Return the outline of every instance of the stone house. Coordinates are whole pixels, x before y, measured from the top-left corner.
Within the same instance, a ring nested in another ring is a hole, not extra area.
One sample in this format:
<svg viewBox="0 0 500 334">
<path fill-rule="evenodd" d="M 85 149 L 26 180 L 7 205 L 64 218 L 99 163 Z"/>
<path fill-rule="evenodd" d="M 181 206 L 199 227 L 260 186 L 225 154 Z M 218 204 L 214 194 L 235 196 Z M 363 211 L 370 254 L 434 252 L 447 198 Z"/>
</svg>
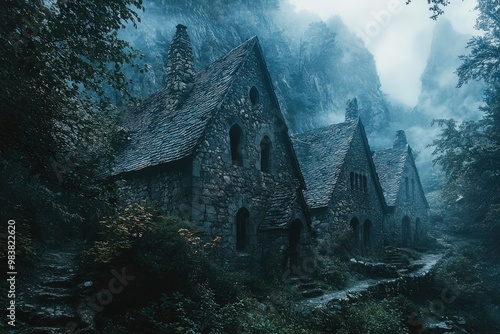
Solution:
<svg viewBox="0 0 500 334">
<path fill-rule="evenodd" d="M 297 260 L 298 253 L 304 253 L 307 247 L 310 222 L 303 196 L 304 181 L 257 37 L 252 37 L 201 71 L 195 73 L 190 39 L 185 26 L 179 24 L 168 51 L 166 87 L 125 112 L 123 125 L 127 139 L 116 153 L 116 158 L 110 167 L 109 176 L 121 183 L 121 189 L 137 200 L 144 198 L 158 206 L 165 214 L 181 216 L 192 221 L 195 226 L 212 237 L 221 236 L 221 248 L 228 258 L 253 259 L 259 258 L 282 263 L 284 259 Z"/>
<path fill-rule="evenodd" d="M 319 239 L 327 237 L 339 240 L 345 239 L 353 241 L 354 245 L 364 250 L 376 247 L 379 243 L 382 234 L 387 208 L 377 174 L 363 124 L 358 115 L 357 100 L 348 101 L 345 118 L 345 122 L 317 129 L 291 137 L 297 152 L 306 184 L 305 199 L 311 214 L 312 225 L 319 235 Z"/>
<path fill-rule="evenodd" d="M 416 245 L 423 241 L 425 235 L 429 206 L 425 196 L 411 148 L 408 144 L 404 131 L 400 130 L 397 133 L 392 147 L 375 152 L 373 157 L 384 193 L 385 199 L 390 211 L 387 222 L 387 226 L 385 238 L 392 244 L 408 246 L 412 245 Z"/>
</svg>

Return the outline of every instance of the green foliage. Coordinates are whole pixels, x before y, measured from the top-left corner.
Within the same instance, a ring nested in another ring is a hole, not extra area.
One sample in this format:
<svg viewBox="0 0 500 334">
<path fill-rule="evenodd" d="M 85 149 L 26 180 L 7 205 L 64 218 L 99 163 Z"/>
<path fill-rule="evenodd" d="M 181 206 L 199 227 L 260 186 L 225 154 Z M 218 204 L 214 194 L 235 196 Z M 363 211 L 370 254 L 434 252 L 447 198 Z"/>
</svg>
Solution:
<svg viewBox="0 0 500 334">
<path fill-rule="evenodd" d="M 182 293 L 164 294 L 156 301 L 144 308 L 135 311 L 131 311 L 122 319 L 118 319 L 121 323 L 126 322 L 129 332 L 135 332 L 140 331 L 145 332 L 182 334 L 187 333 L 208 333 L 221 334 L 226 333 L 279 334 L 298 333 L 296 334 L 317 333 L 307 328 L 300 321 L 296 312 L 291 307 L 285 310 L 276 308 L 271 302 L 261 302 L 254 298 L 244 297 L 231 303 L 222 305 L 216 302 L 214 298 L 217 292 L 204 285 L 198 285 L 193 287 L 195 295 L 191 294 L 187 295 Z M 113 323 L 108 326 L 112 334 Z"/>
<path fill-rule="evenodd" d="M 144 202 L 142 203 L 134 203 L 125 207 L 115 214 L 104 218 L 105 219 L 99 222 L 98 232 L 100 240 L 95 241 L 93 246 L 87 251 L 87 255 L 91 257 L 96 262 L 102 264 L 107 264 L 121 256 L 136 246 L 145 233 L 151 230 L 153 226 L 152 214 Z"/>
<path fill-rule="evenodd" d="M 351 277 L 350 269 L 346 262 L 343 261 L 334 256 L 324 256 L 318 255 L 316 258 L 316 262 L 319 269 L 318 276 L 327 283 L 330 288 L 335 288 L 339 289 L 345 287 Z"/>
<path fill-rule="evenodd" d="M 483 281 L 480 274 L 482 263 L 480 256 L 484 251 L 479 245 L 475 244 L 459 247 L 455 252 L 450 253 L 440 262 L 435 271 L 436 286 L 446 288 L 454 293 L 454 295 L 467 300 L 480 300 L 484 293 Z"/>
<path fill-rule="evenodd" d="M 399 309 L 394 307 L 395 305 L 390 301 L 384 300 L 380 302 L 371 301 L 350 307 L 346 310 L 346 316 L 344 319 L 344 324 L 338 333 L 347 334 L 383 333 L 392 334 L 398 334 L 407 333 L 407 331 L 401 323 L 402 315 Z"/>
<path fill-rule="evenodd" d="M 57 237 L 63 234 L 67 237 L 72 236 L 70 226 L 80 223 L 83 219 L 80 215 L 70 212 L 65 204 L 68 199 L 61 196 L 49 182 L 36 175 L 32 175 L 23 164 L 0 157 L 0 189 L 4 190 L 0 194 L 0 218 L 4 225 L 9 220 L 16 220 L 16 250 L 18 257 L 32 252 L 32 240 L 39 236 L 48 237 L 49 231 L 51 237 Z M 4 238 L 0 243 L 4 245 Z M 8 249 L 3 246 L 3 250 Z"/>
<path fill-rule="evenodd" d="M 417 309 L 416 307 L 403 297 L 396 297 L 379 301 L 369 300 L 352 304 L 345 304 L 341 306 L 328 305 L 327 307 L 315 310 L 308 318 L 307 328 L 323 333 L 361 334 L 372 333 L 376 334 L 380 333 L 397 334 L 409 332 L 404 325 L 409 315 Z"/>
<path fill-rule="evenodd" d="M 495 224 L 494 214 L 496 206 L 500 204 L 500 120 L 500 92 L 499 69 L 500 22 L 497 18 L 500 10 L 493 2 L 485 1 L 479 1 L 477 7 L 479 14 L 476 25 L 486 32 L 481 36 L 475 37 L 470 40 L 468 46 L 471 51 L 469 55 L 461 57 L 462 63 L 457 72 L 459 79 L 459 86 L 470 80 L 483 80 L 488 86 L 484 96 L 485 105 L 479 109 L 484 112 L 484 118 L 478 121 L 468 121 L 458 124 L 452 119 L 435 121 L 442 129 L 440 136 L 433 143 L 435 157 L 434 162 L 442 167 L 446 175 L 443 190 L 443 202 L 445 209 L 449 214 L 448 220 L 452 228 L 464 232 L 478 234 L 487 233 L 493 229 L 488 225 Z"/>
<path fill-rule="evenodd" d="M 481 30 L 484 32 L 481 36 L 475 36 L 468 42 L 469 54 L 461 57 L 462 63 L 457 70 L 459 78 L 459 87 L 471 80 L 482 80 L 489 84 L 499 83 L 500 64 L 498 61 L 498 57 L 500 50 L 500 23 L 498 19 L 500 13 L 500 9 L 495 2 L 484 0 L 479 0 L 476 7 L 478 13 L 478 17 L 476 23 L 476 29 Z"/>
<path fill-rule="evenodd" d="M 448 0 L 428 0 L 429 8 L 429 9 L 432 13 L 433 14 L 429 17 L 432 19 L 437 21 L 438 17 L 444 13 L 444 11 L 443 7 L 445 7 L 451 2 Z M 406 0 L 406 4 L 410 4 L 412 0 Z"/>
<path fill-rule="evenodd" d="M 109 100 L 104 97 L 106 85 L 124 92 L 127 82 L 120 69 L 124 63 L 130 63 L 137 53 L 124 41 L 118 38 L 118 29 L 125 27 L 128 22 L 135 24 L 139 17 L 133 8 L 142 9 L 141 0 L 69 1 L 8 0 L 3 2 L 0 14 L 0 39 L 3 46 L 0 50 L 1 71 L 0 84 L 3 88 L 0 94 L 2 105 L 0 113 L 1 152 L 10 156 L 15 152 L 22 155 L 23 162 L 35 172 L 54 177 L 52 166 L 66 155 L 72 156 L 76 148 L 88 148 L 89 142 L 102 140 L 97 132 L 104 110 L 110 110 Z"/>
<path fill-rule="evenodd" d="M 180 285 L 184 286 L 196 283 L 199 279 L 203 278 L 209 269 L 209 263 L 198 241 L 198 237 L 188 236 L 185 232 L 192 228 L 189 223 L 180 219 L 172 217 L 161 217 L 144 235 L 144 237 L 138 245 L 137 252 L 137 262 L 156 274 L 161 275 L 167 273 L 177 286 Z"/>
</svg>

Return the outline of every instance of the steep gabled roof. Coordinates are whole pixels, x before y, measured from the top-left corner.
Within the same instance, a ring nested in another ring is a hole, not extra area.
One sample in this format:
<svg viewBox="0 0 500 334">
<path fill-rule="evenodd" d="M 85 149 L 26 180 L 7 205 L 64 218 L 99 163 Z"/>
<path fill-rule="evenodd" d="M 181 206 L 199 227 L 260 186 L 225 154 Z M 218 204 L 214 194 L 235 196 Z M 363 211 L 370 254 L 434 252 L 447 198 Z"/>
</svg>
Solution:
<svg viewBox="0 0 500 334">
<path fill-rule="evenodd" d="M 169 104 L 170 100 L 166 88 L 147 98 L 138 106 L 126 112 L 123 123 L 128 133 L 129 140 L 117 154 L 115 161 L 112 165 L 109 175 L 116 175 L 121 173 L 134 171 L 160 164 L 176 161 L 191 155 L 202 138 L 204 133 L 223 101 L 239 70 L 257 43 L 258 39 L 254 36 L 203 70 L 196 74 L 193 87 L 180 109 L 174 109 Z"/>
<path fill-rule="evenodd" d="M 296 186 L 292 182 L 285 184 L 277 185 L 270 197 L 268 201 L 269 205 L 266 212 L 263 220 L 259 227 L 259 230 L 284 229 L 288 224 L 292 216 L 293 206 L 297 198 L 297 191 Z"/>
<path fill-rule="evenodd" d="M 292 139 L 306 183 L 305 200 L 310 208 L 317 208 L 326 207 L 330 201 L 348 152 L 357 127 L 360 121 L 358 117 L 356 120 L 332 125 L 322 128 L 312 130 L 305 133 L 293 136 Z"/>
<path fill-rule="evenodd" d="M 406 144 L 402 146 L 398 146 L 376 151 L 373 157 L 386 202 L 388 206 L 395 206 L 397 201 L 397 196 L 403 181 L 404 169 L 407 162 L 409 162 L 416 171 L 417 179 L 417 184 L 418 190 L 427 208 L 429 206 L 422 188 L 420 178 L 413 157 L 412 151 L 409 145 Z"/>
<path fill-rule="evenodd" d="M 395 205 L 402 178 L 407 157 L 406 150 L 408 149 L 400 150 L 391 147 L 383 150 L 376 151 L 373 157 L 374 161 L 387 205 L 391 206 Z"/>
</svg>

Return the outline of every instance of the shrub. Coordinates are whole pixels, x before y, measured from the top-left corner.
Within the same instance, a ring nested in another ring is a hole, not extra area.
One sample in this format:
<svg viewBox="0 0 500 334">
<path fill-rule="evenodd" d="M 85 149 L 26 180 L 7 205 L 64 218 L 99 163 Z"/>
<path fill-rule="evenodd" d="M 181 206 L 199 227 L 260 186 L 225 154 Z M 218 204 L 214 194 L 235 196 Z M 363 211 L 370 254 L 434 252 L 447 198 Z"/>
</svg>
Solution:
<svg viewBox="0 0 500 334">
<path fill-rule="evenodd" d="M 203 278 L 210 269 L 210 264 L 203 250 L 200 239 L 188 230 L 192 229 L 189 223 L 178 218 L 172 217 L 161 217 L 149 230 L 145 232 L 144 236 L 138 244 L 137 255 L 137 259 L 138 263 L 158 276 L 169 276 L 171 282 L 178 286 L 184 286 L 197 283 Z"/>
<path fill-rule="evenodd" d="M 436 282 L 436 286 L 444 287 L 451 290 L 460 297 L 472 300 L 478 300 L 484 293 L 484 288 L 480 273 L 480 269 L 481 263 L 479 255 L 485 251 L 478 245 L 470 245 L 470 244 L 459 248 L 454 252 L 448 254 L 438 265 L 435 272 Z"/>
<path fill-rule="evenodd" d="M 131 250 L 137 246 L 139 240 L 143 237 L 145 233 L 151 230 L 153 226 L 153 216 L 150 209 L 146 205 L 144 201 L 140 203 L 134 203 L 125 207 L 115 214 L 107 217 L 99 222 L 98 230 L 99 240 L 96 240 L 91 248 L 85 254 L 89 256 L 96 262 L 100 264 L 107 264 L 116 259 L 124 255 L 127 251 Z"/>
</svg>

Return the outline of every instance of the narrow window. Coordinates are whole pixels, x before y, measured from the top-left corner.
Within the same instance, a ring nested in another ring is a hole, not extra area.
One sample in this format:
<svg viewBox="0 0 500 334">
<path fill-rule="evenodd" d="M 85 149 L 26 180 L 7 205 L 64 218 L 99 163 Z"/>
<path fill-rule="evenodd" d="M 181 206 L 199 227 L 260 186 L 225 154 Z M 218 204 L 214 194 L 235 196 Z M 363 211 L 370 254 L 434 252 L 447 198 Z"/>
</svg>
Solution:
<svg viewBox="0 0 500 334">
<path fill-rule="evenodd" d="M 359 190 L 359 174 L 357 173 L 355 173 L 355 189 L 358 190 Z"/>
<path fill-rule="evenodd" d="M 241 128 L 236 124 L 231 127 L 230 132 L 230 142 L 231 156 L 233 165 L 242 166 L 242 136 L 243 134 Z"/>
<path fill-rule="evenodd" d="M 405 177 L 405 186 L 406 198 L 408 201 L 409 197 L 409 182 L 408 177 Z"/>
<path fill-rule="evenodd" d="M 236 215 L 236 252 L 243 252 L 246 250 L 248 242 L 248 227 L 249 213 L 246 208 L 240 208 Z"/>
<path fill-rule="evenodd" d="M 414 201 L 415 197 L 415 183 L 413 178 L 411 180 L 412 194 L 412 198 Z"/>
<path fill-rule="evenodd" d="M 368 192 L 367 185 L 367 176 L 363 176 L 363 190 L 366 194 Z"/>
<path fill-rule="evenodd" d="M 268 136 L 265 136 L 261 141 L 260 145 L 261 151 L 261 171 L 266 173 L 270 173 L 271 155 L 270 157 L 271 151 L 271 141 Z"/>
<path fill-rule="evenodd" d="M 252 86 L 249 93 L 250 100 L 253 106 L 259 102 L 259 93 L 256 87 L 254 86 Z"/>
<path fill-rule="evenodd" d="M 350 185 L 351 189 L 354 189 L 354 172 L 350 172 Z"/>
</svg>

